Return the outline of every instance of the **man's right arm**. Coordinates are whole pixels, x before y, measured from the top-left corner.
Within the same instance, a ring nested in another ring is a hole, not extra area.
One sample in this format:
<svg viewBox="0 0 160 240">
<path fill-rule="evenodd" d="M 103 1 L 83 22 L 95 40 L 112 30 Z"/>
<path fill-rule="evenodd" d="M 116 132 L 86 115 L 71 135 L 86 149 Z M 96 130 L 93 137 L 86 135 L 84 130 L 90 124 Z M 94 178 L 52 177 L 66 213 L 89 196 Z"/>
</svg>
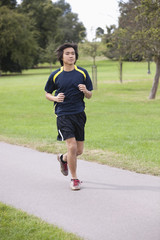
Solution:
<svg viewBox="0 0 160 240">
<path fill-rule="evenodd" d="M 54 96 L 50 93 L 46 92 L 46 99 L 50 100 L 48 101 L 59 102 L 63 102 L 65 97 L 63 93 L 60 93 L 56 96 Z"/>
</svg>

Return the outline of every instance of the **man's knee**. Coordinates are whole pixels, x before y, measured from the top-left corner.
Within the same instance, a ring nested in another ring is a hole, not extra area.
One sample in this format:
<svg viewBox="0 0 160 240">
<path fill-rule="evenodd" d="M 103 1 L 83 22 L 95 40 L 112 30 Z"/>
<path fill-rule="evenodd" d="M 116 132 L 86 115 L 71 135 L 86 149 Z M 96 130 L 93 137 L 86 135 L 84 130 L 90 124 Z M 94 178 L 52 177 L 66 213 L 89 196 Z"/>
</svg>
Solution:
<svg viewBox="0 0 160 240">
<path fill-rule="evenodd" d="M 77 142 L 77 156 L 82 154 L 83 153 L 84 143 L 85 142 Z"/>
<path fill-rule="evenodd" d="M 77 149 L 77 156 L 82 154 L 83 153 L 83 149 Z"/>
<path fill-rule="evenodd" d="M 77 152 L 77 147 L 76 140 L 75 142 L 72 138 L 72 140 L 68 140 L 67 143 L 67 145 L 68 151 L 74 154 L 78 153 Z"/>
</svg>

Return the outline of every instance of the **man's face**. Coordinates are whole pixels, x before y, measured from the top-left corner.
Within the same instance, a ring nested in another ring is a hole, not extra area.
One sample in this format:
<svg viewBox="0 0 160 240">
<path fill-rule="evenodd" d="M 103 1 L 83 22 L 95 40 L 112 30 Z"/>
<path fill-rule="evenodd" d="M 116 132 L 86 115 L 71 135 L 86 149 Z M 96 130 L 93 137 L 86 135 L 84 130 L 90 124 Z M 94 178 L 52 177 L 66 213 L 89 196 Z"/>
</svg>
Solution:
<svg viewBox="0 0 160 240">
<path fill-rule="evenodd" d="M 75 50 L 71 47 L 72 48 L 68 48 L 64 49 L 63 54 L 63 59 L 62 57 L 63 63 L 63 65 L 67 64 L 68 65 L 74 65 L 76 61 L 76 59 Z"/>
</svg>

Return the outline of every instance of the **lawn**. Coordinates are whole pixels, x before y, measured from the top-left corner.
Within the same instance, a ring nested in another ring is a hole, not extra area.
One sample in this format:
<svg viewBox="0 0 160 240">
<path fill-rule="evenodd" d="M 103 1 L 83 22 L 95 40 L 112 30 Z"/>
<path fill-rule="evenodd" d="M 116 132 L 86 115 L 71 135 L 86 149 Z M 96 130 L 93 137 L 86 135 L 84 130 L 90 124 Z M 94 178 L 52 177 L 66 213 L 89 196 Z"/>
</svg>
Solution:
<svg viewBox="0 0 160 240">
<path fill-rule="evenodd" d="M 159 104 L 160 104 L 159 89 L 156 100 L 149 100 L 148 97 L 152 84 L 155 71 L 155 64 L 151 62 L 151 74 L 147 75 L 147 63 L 125 62 L 123 66 L 123 84 L 119 84 L 118 62 L 103 60 L 97 61 L 98 89 L 94 91 L 92 99 L 86 101 L 86 109 L 87 117 L 85 151 L 81 158 L 91 161 L 95 161 L 104 164 L 142 173 L 147 173 L 155 175 L 160 175 L 160 115 Z M 0 140 L 16 144 L 20 144 L 40 150 L 55 153 L 61 151 L 65 151 L 65 143 L 57 143 L 56 138 L 57 134 L 56 125 L 56 119 L 53 109 L 53 104 L 45 99 L 44 92 L 44 87 L 50 73 L 50 69 L 33 69 L 24 72 L 18 75 L 9 75 L 0 77 L 0 98 L 1 102 L 0 111 Z M 77 65 L 85 67 L 91 75 L 91 61 L 80 59 Z"/>
<path fill-rule="evenodd" d="M 24 212 L 19 210 L 19 211 L 13 208 L 14 207 L 7 206 L 4 204 L 0 203 L 0 239 L 3 240 L 51 240 L 55 239 L 56 240 L 81 240 L 83 239 L 74 235 L 75 234 L 65 232 L 57 227 L 46 223 L 40 219 L 31 215 L 28 215 Z"/>
</svg>

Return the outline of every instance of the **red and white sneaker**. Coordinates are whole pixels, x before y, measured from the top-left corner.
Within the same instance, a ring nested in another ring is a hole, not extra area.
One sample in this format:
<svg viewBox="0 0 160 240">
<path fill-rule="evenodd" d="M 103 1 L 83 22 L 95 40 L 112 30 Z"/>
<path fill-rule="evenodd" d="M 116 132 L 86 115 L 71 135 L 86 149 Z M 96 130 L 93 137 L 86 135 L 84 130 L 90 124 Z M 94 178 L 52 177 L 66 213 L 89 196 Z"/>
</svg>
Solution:
<svg viewBox="0 0 160 240">
<path fill-rule="evenodd" d="M 68 166 L 67 162 L 62 162 L 63 160 L 63 155 L 58 155 L 57 158 L 60 163 L 60 166 L 62 174 L 66 176 L 68 175 Z"/>
<path fill-rule="evenodd" d="M 71 179 L 71 181 L 70 186 L 72 190 L 80 190 L 81 186 L 81 184 L 80 180 L 76 179 Z"/>
</svg>

